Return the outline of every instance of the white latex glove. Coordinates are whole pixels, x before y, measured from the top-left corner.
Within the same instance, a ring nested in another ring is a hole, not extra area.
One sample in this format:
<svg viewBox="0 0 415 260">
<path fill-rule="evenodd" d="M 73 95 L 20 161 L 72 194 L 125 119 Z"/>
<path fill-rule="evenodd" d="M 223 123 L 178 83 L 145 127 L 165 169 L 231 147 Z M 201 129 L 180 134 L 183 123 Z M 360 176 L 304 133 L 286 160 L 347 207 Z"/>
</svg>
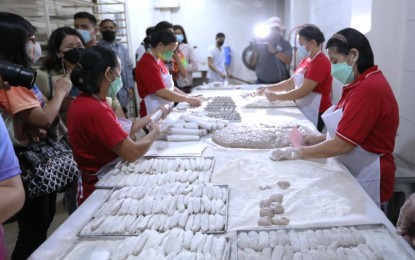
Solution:
<svg viewBox="0 0 415 260">
<path fill-rule="evenodd" d="M 289 147 L 285 148 L 282 148 L 274 149 L 271 153 L 270 159 L 277 161 L 284 160 L 293 160 L 302 159 L 303 157 L 301 148 L 298 148 Z"/>
<path fill-rule="evenodd" d="M 318 135 L 306 134 L 302 134 L 303 139 L 301 144 L 305 146 L 310 146 L 315 145 L 322 142 L 326 139 L 325 135 Z"/>
<path fill-rule="evenodd" d="M 403 236 L 407 241 L 410 245 L 414 246 L 415 244 L 415 193 L 414 193 L 407 199 L 402 207 L 401 206 L 399 217 L 397 223 L 396 230 L 397 228 L 397 233 Z"/>
</svg>

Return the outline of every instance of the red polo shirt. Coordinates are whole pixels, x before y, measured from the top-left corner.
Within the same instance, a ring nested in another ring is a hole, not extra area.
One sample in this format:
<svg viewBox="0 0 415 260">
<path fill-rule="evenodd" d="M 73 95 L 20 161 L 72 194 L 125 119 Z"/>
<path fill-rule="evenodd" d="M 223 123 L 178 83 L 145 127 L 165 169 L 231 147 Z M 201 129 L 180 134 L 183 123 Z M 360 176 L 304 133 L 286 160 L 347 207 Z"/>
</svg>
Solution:
<svg viewBox="0 0 415 260">
<path fill-rule="evenodd" d="M 308 58 L 304 58 L 296 69 L 295 73 L 303 73 L 305 79 L 313 80 L 319 84 L 313 89 L 313 92 L 320 93 L 322 96 L 320 104 L 319 112 L 322 113 L 332 106 L 331 100 L 332 84 L 331 65 L 329 59 L 321 52 L 312 59 Z"/>
<path fill-rule="evenodd" d="M 377 154 L 382 154 L 380 159 L 381 175 L 381 202 L 385 202 L 391 199 L 394 187 L 395 171 L 396 167 L 394 161 L 393 153 L 399 120 L 399 116 L 398 105 L 392 90 L 389 84 L 377 65 L 365 71 L 360 77 L 350 84 L 344 87 L 341 99 L 336 108 L 343 108 L 343 115 L 339 123 L 337 131 L 337 136 L 354 145 L 359 145 L 367 151 Z"/>
<path fill-rule="evenodd" d="M 162 74 L 167 74 L 169 73 L 165 65 L 161 60 L 156 60 L 150 53 L 145 53 L 139 61 L 137 62 L 135 72 L 135 78 L 137 82 L 137 87 L 139 95 L 142 100 L 140 103 L 140 116 L 143 117 L 147 115 L 144 99 L 147 95 L 152 94 L 156 92 L 161 89 L 165 88 L 165 84 L 163 80 Z"/>
</svg>

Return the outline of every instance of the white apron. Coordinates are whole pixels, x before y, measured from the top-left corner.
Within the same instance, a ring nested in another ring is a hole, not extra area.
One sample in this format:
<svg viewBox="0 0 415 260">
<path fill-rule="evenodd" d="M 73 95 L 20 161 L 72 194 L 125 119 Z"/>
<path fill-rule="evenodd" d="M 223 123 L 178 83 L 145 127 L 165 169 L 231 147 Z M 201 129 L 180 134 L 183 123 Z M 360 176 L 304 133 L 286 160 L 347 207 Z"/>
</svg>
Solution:
<svg viewBox="0 0 415 260">
<path fill-rule="evenodd" d="M 322 96 L 320 93 L 312 92 L 306 96 L 302 98 L 295 101 L 299 109 L 305 116 L 308 120 L 310 120 L 317 128 L 319 114 L 319 110 Z M 300 72 L 293 75 L 294 82 L 295 86 L 295 89 L 298 89 L 303 84 L 304 80 L 304 74 Z M 317 53 L 314 57 L 313 59 L 319 55 L 321 53 Z"/>
<path fill-rule="evenodd" d="M 366 151 L 360 146 L 356 146 L 352 151 L 344 155 L 338 156 L 339 161 L 343 163 L 373 200 L 380 208 L 380 155 Z M 335 136 L 338 126 L 343 114 L 342 109 L 334 110 L 336 106 L 332 106 L 321 116 L 327 128 L 327 139 L 332 138 Z"/>
<path fill-rule="evenodd" d="M 173 104 L 173 102 L 167 100 L 160 97 L 155 94 L 149 94 L 144 98 L 147 114 L 150 115 L 156 111 L 160 106 L 167 104 Z M 174 83 L 171 74 L 162 74 L 163 80 L 165 85 L 168 90 L 174 91 Z"/>
<path fill-rule="evenodd" d="M 299 109 L 305 116 L 308 120 L 310 120 L 317 128 L 319 114 L 319 110 L 322 96 L 320 93 L 312 92 L 306 96 L 302 98 L 295 101 Z M 300 87 L 304 80 L 304 75 L 302 74 L 294 74 L 293 78 L 294 76 L 295 88 L 297 89 Z"/>
</svg>

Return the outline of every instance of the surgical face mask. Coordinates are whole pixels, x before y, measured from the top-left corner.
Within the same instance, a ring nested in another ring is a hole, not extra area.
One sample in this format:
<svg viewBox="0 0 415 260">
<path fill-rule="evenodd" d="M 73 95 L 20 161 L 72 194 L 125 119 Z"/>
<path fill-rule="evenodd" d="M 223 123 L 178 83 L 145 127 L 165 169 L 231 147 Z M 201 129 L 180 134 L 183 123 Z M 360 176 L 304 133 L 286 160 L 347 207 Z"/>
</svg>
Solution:
<svg viewBox="0 0 415 260">
<path fill-rule="evenodd" d="M 40 44 L 37 42 L 35 43 L 30 43 L 26 44 L 26 52 L 31 62 L 34 63 L 38 61 L 40 59 L 42 52 Z"/>
<path fill-rule="evenodd" d="M 72 64 L 76 64 L 79 62 L 81 54 L 84 50 L 84 48 L 72 48 L 74 49 L 67 50 L 67 51 L 62 54 L 64 54 L 63 59 Z"/>
<path fill-rule="evenodd" d="M 170 60 L 173 56 L 174 52 L 170 50 L 171 51 L 166 51 L 159 54 L 161 55 L 159 55 L 162 60 L 166 61 Z"/>
<path fill-rule="evenodd" d="M 331 72 L 332 76 L 338 80 L 343 84 L 348 84 L 352 82 L 353 82 L 354 78 L 353 66 L 355 62 L 356 62 L 358 57 L 356 57 L 352 66 L 348 65 L 347 63 L 348 57 L 344 62 L 333 64 L 331 66 Z"/>
<path fill-rule="evenodd" d="M 116 32 L 111 30 L 106 30 L 101 32 L 103 39 L 108 42 L 112 42 L 114 41 L 116 36 Z"/>
<path fill-rule="evenodd" d="M 115 98 L 116 94 L 120 91 L 123 86 L 123 81 L 122 83 L 121 77 L 117 77 L 111 69 L 111 72 L 114 76 L 115 77 L 114 81 L 112 81 L 108 90 L 107 95 L 108 97 Z"/>
<path fill-rule="evenodd" d="M 299 47 L 298 45 L 297 51 L 298 49 L 298 54 L 302 57 L 307 57 L 308 55 L 308 53 L 305 47 L 305 45 L 300 45 Z"/>
<path fill-rule="evenodd" d="M 77 29 L 78 33 L 79 32 L 83 39 L 85 44 L 88 44 L 92 39 L 91 32 L 87 30 Z"/>
<path fill-rule="evenodd" d="M 180 34 L 177 34 L 176 37 L 177 41 L 181 43 L 181 41 L 182 43 L 184 39 L 184 35 Z"/>
</svg>

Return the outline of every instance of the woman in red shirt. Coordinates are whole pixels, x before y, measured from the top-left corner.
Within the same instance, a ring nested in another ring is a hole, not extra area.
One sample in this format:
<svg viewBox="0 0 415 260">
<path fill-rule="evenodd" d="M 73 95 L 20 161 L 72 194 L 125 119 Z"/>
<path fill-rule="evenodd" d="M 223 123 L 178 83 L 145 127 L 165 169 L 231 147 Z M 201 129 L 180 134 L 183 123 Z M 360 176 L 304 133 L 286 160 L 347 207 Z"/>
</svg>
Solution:
<svg viewBox="0 0 415 260">
<path fill-rule="evenodd" d="M 169 60 L 173 57 L 174 51 L 177 46 L 177 39 L 171 30 L 161 30 L 152 34 L 144 40 L 145 44 L 152 46 L 148 50 L 137 63 L 135 71 L 135 76 L 137 83 L 138 92 L 142 100 L 140 104 L 140 114 L 142 117 L 155 112 L 156 109 L 162 105 L 175 102 L 186 102 L 193 106 L 201 106 L 201 100 L 195 97 L 192 97 L 175 87 L 173 81 L 172 76 L 168 71 L 162 60 Z"/>
<path fill-rule="evenodd" d="M 269 101 L 282 100 L 295 100 L 298 107 L 303 113 L 317 128 L 321 132 L 324 127 L 324 123 L 321 117 L 322 113 L 328 109 L 331 105 L 332 80 L 330 62 L 326 56 L 321 51 L 321 45 L 325 40 L 322 32 L 315 26 L 308 25 L 302 28 L 299 32 L 299 53 L 305 56 L 297 68 L 294 74 L 290 79 L 259 89 L 260 93 L 264 93 Z M 273 93 L 276 91 L 287 91 L 283 93 Z"/>
<path fill-rule="evenodd" d="M 395 168 L 393 153 L 399 120 L 398 106 L 391 87 L 382 73 L 374 63 L 374 56 L 369 42 L 363 34 L 353 28 L 346 28 L 334 34 L 327 44 L 328 53 L 332 66 L 332 73 L 334 77 L 344 84 L 342 96 L 338 104 L 327 110 L 322 116 L 327 128 L 329 139 L 325 135 L 317 136 L 312 136 L 305 138 L 305 142 L 309 147 L 281 149 L 274 150 L 271 158 L 277 160 L 286 159 L 323 158 L 336 156 L 348 169 L 355 177 L 371 198 L 384 210 L 393 193 Z"/>
<path fill-rule="evenodd" d="M 82 174 L 78 184 L 78 204 L 82 203 L 95 189 L 94 185 L 98 180 L 96 173 L 104 166 L 118 157 L 131 162 L 135 161 L 146 153 L 160 132 L 160 128 L 147 116 L 133 123 L 130 134 L 125 131 L 111 108 L 106 101 L 106 96 L 114 94 L 119 87 L 121 71 L 120 62 L 113 50 L 98 45 L 85 50 L 80 59 L 79 65 L 72 70 L 71 77 L 72 84 L 79 88 L 82 92 L 72 103 L 68 111 L 67 120 L 68 133 L 74 157 Z M 134 142 L 135 133 L 146 125 L 151 132 L 144 137 Z"/>
</svg>

